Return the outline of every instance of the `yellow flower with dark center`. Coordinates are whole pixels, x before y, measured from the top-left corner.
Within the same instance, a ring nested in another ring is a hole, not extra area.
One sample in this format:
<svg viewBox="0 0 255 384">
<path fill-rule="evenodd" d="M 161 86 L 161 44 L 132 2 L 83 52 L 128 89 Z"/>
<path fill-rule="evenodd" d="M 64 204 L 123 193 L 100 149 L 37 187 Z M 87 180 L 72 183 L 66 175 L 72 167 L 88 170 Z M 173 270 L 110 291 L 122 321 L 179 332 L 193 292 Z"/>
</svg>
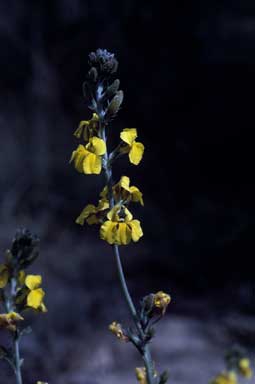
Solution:
<svg viewBox="0 0 255 384">
<path fill-rule="evenodd" d="M 76 224 L 84 225 L 85 220 L 89 225 L 96 224 L 100 223 L 105 211 L 109 208 L 109 201 L 105 199 L 100 199 L 102 200 L 99 200 L 98 206 L 96 206 L 92 204 L 87 205 L 76 220 Z"/>
<path fill-rule="evenodd" d="M 95 136 L 89 139 L 89 143 L 85 146 L 79 145 L 75 151 L 73 151 L 70 162 L 74 161 L 75 168 L 78 172 L 86 174 L 100 174 L 102 166 L 102 161 L 101 156 L 105 154 L 106 150 L 106 146 L 104 141 L 99 138 Z"/>
<path fill-rule="evenodd" d="M 166 309 L 169 304 L 171 300 L 171 299 L 170 295 L 167 294 L 162 291 L 160 291 L 155 294 L 154 295 L 153 302 L 156 309 L 160 310 L 162 314 L 164 314 L 166 310 Z"/>
<path fill-rule="evenodd" d="M 119 339 L 123 341 L 129 341 L 128 337 L 124 334 L 121 324 L 120 324 L 115 321 L 109 325 L 109 330 Z"/>
<path fill-rule="evenodd" d="M 122 147 L 120 151 L 123 153 L 128 153 L 129 155 L 129 159 L 132 164 L 137 165 L 139 164 L 143 156 L 144 150 L 144 146 L 141 142 L 137 142 L 135 139 L 137 138 L 137 130 L 134 128 L 126 128 L 121 132 L 120 137 L 123 142 L 127 144 L 126 146 Z"/>
<path fill-rule="evenodd" d="M 250 365 L 250 360 L 247 358 L 243 358 L 239 361 L 238 366 L 238 368 L 241 375 L 248 379 L 252 377 L 253 373 L 251 368 Z"/>
<path fill-rule="evenodd" d="M 42 281 L 42 277 L 39 275 L 27 275 L 25 279 L 25 285 L 29 290 L 29 292 L 26 298 L 26 302 L 27 306 L 36 310 L 38 310 L 42 312 L 47 312 L 46 306 L 44 305 L 43 301 L 45 294 L 44 289 L 40 288 Z"/>
<path fill-rule="evenodd" d="M 107 215 L 108 220 L 104 222 L 101 226 L 100 231 L 100 235 L 101 239 L 105 240 L 110 244 L 124 245 L 129 244 L 132 239 L 136 243 L 143 235 L 139 220 L 133 220 L 133 217 L 130 211 L 124 206 L 116 205 L 111 210 Z"/>
<path fill-rule="evenodd" d="M 130 186 L 130 181 L 129 177 L 125 176 L 122 176 L 119 182 L 113 186 L 113 196 L 116 203 L 119 203 L 120 201 L 125 203 L 129 203 L 130 201 L 135 202 L 139 202 L 142 206 L 144 205 L 142 192 L 136 187 L 134 186 Z M 106 185 L 100 194 L 101 198 L 107 198 L 108 196 L 108 188 Z"/>
<path fill-rule="evenodd" d="M 210 384 L 238 384 L 238 381 L 236 373 L 233 371 L 226 371 L 228 372 L 223 372 L 221 373 L 212 380 Z"/>
<path fill-rule="evenodd" d="M 80 122 L 78 127 L 76 131 L 74 132 L 74 136 L 78 138 L 79 140 L 82 136 L 84 140 L 86 142 L 88 142 L 90 138 L 96 135 L 97 135 L 98 131 L 99 123 L 99 118 L 97 114 L 95 113 L 93 113 L 91 120 L 84 120 Z"/>
<path fill-rule="evenodd" d="M 17 313 L 13 311 L 5 314 L 0 314 L 0 328 L 4 328 L 13 332 L 16 331 L 16 323 L 19 321 L 21 321 L 25 319 Z"/>
<path fill-rule="evenodd" d="M 1 264 L 0 267 L 0 289 L 5 287 L 8 282 L 9 278 L 9 271 L 8 267 L 4 264 Z"/>
</svg>

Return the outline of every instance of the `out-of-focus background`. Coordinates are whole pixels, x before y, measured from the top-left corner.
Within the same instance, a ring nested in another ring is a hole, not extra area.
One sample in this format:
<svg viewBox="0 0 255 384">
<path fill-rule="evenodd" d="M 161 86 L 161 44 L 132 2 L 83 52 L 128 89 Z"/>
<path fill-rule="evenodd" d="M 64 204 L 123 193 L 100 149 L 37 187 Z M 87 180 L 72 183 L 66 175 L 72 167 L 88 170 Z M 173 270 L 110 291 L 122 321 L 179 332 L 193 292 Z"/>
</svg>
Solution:
<svg viewBox="0 0 255 384">
<path fill-rule="evenodd" d="M 110 246 L 99 240 L 97 229 L 76 226 L 74 220 L 87 203 L 95 203 L 104 183 L 101 177 L 80 175 L 67 163 L 77 143 L 72 135 L 80 120 L 91 117 L 82 97 L 81 86 L 87 72 L 87 53 L 100 47 L 114 52 L 119 61 L 119 76 L 126 101 L 111 128 L 113 145 L 123 127 L 137 127 L 140 140 L 145 144 L 146 150 L 142 164 L 136 168 L 123 159 L 116 166 L 116 180 L 121 173 L 131 176 L 131 181 L 144 192 L 145 208 L 134 207 L 136 216 L 142 220 L 144 236 L 138 244 L 124 247 L 122 255 L 129 285 L 136 302 L 147 293 L 162 289 L 170 293 L 173 299 L 165 319 L 160 323 L 153 350 L 159 369 L 170 369 L 171 382 L 178 384 L 192 383 L 203 384 L 224 367 L 223 352 L 234 343 L 241 344 L 252 352 L 255 340 L 254 317 L 255 313 L 253 256 L 254 252 L 254 156 L 255 14 L 254 1 L 226 1 L 158 2 L 126 0 L 118 1 L 59 0 L 11 1 L 0 2 L 0 87 L 1 91 L 0 112 L 1 146 L 0 159 L 0 246 L 2 253 L 8 247 L 17 227 L 26 226 L 41 237 L 41 255 L 32 268 L 31 272 L 43 274 L 48 314 L 30 316 L 34 332 L 23 339 L 24 379 L 26 384 L 33 384 L 38 380 L 56 384 L 135 383 L 133 368 L 142 364 L 130 345 L 123 345 L 107 332 L 107 325 L 114 319 L 127 323 L 128 314 L 121 296 Z M 0 361 L 0 383 L 13 383 L 9 369 Z"/>
</svg>

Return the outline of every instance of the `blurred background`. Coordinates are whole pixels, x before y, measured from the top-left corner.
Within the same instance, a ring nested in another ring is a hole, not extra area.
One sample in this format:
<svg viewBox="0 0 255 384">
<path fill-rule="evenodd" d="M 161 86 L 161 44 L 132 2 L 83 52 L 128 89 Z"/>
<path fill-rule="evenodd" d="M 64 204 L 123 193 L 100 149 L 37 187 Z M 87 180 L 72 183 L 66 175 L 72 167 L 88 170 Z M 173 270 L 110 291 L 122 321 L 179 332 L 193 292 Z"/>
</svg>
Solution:
<svg viewBox="0 0 255 384">
<path fill-rule="evenodd" d="M 154 343 L 153 353 L 159 369 L 170 369 L 171 382 L 178 384 L 191 383 L 203 384 L 224 367 L 223 354 L 233 343 L 241 344 L 252 352 L 255 339 L 254 269 L 252 265 L 254 250 L 254 143 L 253 139 L 255 71 L 255 6 L 253 1 L 173 1 L 169 3 L 131 0 L 114 1 L 70 0 L 5 1 L 0 0 L 0 44 L 1 48 L 0 77 L 1 98 L 0 105 L 1 148 L 0 155 L 0 245 L 2 253 L 8 247 L 17 227 L 26 226 L 41 238 L 41 254 L 30 272 L 43 274 L 48 314 L 30 316 L 34 332 L 23 340 L 24 378 L 25 384 L 33 384 L 38 380 L 56 384 L 135 383 L 134 368 L 142 363 L 131 345 L 121 345 L 106 329 L 113 319 L 127 323 L 128 314 L 119 287 L 111 248 L 98 238 L 97 228 L 77 226 L 73 221 L 87 203 L 95 203 L 103 185 L 102 177 L 80 175 L 67 163 L 77 143 L 72 135 L 80 120 L 89 118 L 90 114 L 83 99 L 81 87 L 86 75 L 88 53 L 101 47 L 114 52 L 119 62 L 118 76 L 125 94 L 124 105 L 111 128 L 112 146 L 117 142 L 119 131 L 126 127 L 138 127 L 139 138 L 147 148 L 140 167 L 131 166 L 125 158 L 115 166 L 115 177 L 125 174 L 144 192 L 145 208 L 134 207 L 135 216 L 143 221 L 144 236 L 138 244 L 124 247 L 122 255 L 129 286 L 137 304 L 145 294 L 162 289 L 172 295 L 172 301 L 165 319 L 160 323 Z M 0 361 L 0 383 L 14 383 L 9 368 Z M 0 339 L 5 337 L 0 330 Z"/>
</svg>

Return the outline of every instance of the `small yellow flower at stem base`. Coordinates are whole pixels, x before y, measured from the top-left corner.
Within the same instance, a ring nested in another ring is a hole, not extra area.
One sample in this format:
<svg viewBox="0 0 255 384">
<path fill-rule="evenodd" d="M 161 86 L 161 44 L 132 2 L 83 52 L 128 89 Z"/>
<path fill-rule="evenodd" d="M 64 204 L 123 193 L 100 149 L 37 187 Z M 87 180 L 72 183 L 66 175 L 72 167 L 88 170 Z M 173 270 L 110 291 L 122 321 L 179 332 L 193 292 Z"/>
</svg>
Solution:
<svg viewBox="0 0 255 384">
<path fill-rule="evenodd" d="M 144 145 L 140 142 L 136 142 L 137 134 L 137 130 L 134 128 L 126 128 L 121 132 L 120 137 L 123 142 L 127 144 L 127 145 L 122 148 L 121 148 L 120 152 L 129 154 L 129 159 L 132 164 L 137 165 L 139 164 L 143 156 L 144 150 Z"/>
<path fill-rule="evenodd" d="M 238 365 L 238 369 L 240 374 L 246 378 L 248 379 L 252 377 L 253 376 L 253 372 L 250 366 L 250 360 L 247 358 L 243 358 L 239 361 Z"/>
<path fill-rule="evenodd" d="M 125 245 L 129 244 L 131 240 L 137 242 L 143 235 L 139 220 L 133 220 L 133 217 L 131 213 L 126 207 L 117 205 L 112 208 L 112 209 L 107 215 L 108 220 L 104 222 L 101 226 L 100 231 L 100 235 L 101 239 L 105 240 L 110 244 Z"/>
<path fill-rule="evenodd" d="M 118 339 L 126 342 L 130 340 L 129 339 L 124 333 L 121 324 L 118 323 L 114 321 L 109 325 L 109 329 Z"/>
<path fill-rule="evenodd" d="M 1 264 L 0 267 L 0 289 L 5 287 L 8 282 L 9 278 L 9 271 L 8 267 L 4 264 Z"/>
<path fill-rule="evenodd" d="M 221 373 L 212 380 L 210 384 L 238 384 L 237 376 L 235 372 L 233 371 L 229 371 L 227 372 L 223 372 Z"/>
<path fill-rule="evenodd" d="M 164 315 L 165 311 L 166 311 L 167 307 L 171 301 L 171 299 L 170 295 L 167 294 L 162 291 L 158 291 L 154 296 L 153 301 L 155 307 L 160 310 L 163 315 Z"/>
<path fill-rule="evenodd" d="M 106 150 L 106 146 L 104 140 L 94 136 L 89 139 L 89 143 L 85 146 L 79 145 L 75 151 L 73 151 L 70 162 L 74 161 L 75 168 L 78 172 L 86 174 L 100 174 L 102 167 L 102 161 L 101 156 L 105 154 Z"/>
<path fill-rule="evenodd" d="M 15 312 L 10 312 L 5 314 L 0 314 L 0 328 L 4 328 L 10 331 L 15 332 L 16 330 L 16 323 L 19 321 L 21 321 L 25 319 L 17 313 Z"/>
</svg>

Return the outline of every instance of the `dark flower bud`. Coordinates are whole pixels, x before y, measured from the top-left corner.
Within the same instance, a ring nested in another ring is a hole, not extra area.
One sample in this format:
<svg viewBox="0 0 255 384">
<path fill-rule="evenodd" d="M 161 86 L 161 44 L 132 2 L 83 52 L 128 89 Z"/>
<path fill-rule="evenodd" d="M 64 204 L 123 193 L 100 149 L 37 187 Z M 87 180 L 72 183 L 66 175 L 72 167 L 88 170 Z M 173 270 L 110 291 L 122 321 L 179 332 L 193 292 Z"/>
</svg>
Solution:
<svg viewBox="0 0 255 384">
<path fill-rule="evenodd" d="M 111 101 L 107 109 L 105 117 L 106 122 L 107 122 L 114 118 L 118 112 L 123 101 L 124 95 L 123 91 L 121 90 L 119 91 L 118 91 Z"/>
<path fill-rule="evenodd" d="M 120 84 L 120 83 L 119 79 L 117 79 L 109 86 L 108 86 L 104 94 L 103 98 L 104 102 L 106 100 L 108 100 L 115 96 L 118 91 Z"/>
<path fill-rule="evenodd" d="M 94 67 L 92 67 L 89 71 L 87 76 L 89 80 L 93 81 L 91 82 L 96 82 L 98 78 L 98 73 L 96 68 Z"/>
<path fill-rule="evenodd" d="M 17 230 L 15 237 L 14 237 L 10 251 L 12 257 L 12 261 L 17 264 L 21 267 L 26 268 L 35 260 L 39 253 L 39 245 L 40 241 L 38 237 L 34 235 L 28 230 L 23 228 Z"/>
<path fill-rule="evenodd" d="M 105 49 L 97 49 L 96 52 L 91 52 L 89 55 L 89 60 L 88 62 L 91 67 L 95 67 L 97 69 L 99 76 L 108 76 L 116 72 L 118 67 L 118 62 L 112 53 L 109 52 Z"/>
</svg>

